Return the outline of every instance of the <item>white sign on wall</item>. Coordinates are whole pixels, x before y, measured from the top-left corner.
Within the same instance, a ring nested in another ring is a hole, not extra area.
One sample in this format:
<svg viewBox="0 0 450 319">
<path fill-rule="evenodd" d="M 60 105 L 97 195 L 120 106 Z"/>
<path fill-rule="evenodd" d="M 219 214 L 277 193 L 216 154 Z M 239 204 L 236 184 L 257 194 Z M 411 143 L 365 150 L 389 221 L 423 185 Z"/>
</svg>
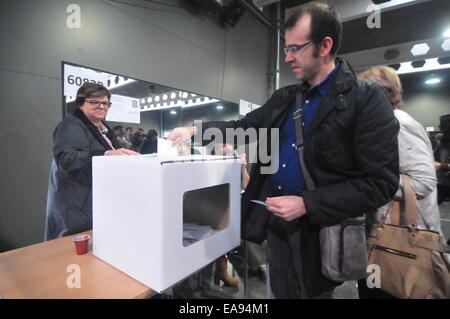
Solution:
<svg viewBox="0 0 450 319">
<path fill-rule="evenodd" d="M 241 99 L 240 101 L 239 108 L 239 115 L 245 116 L 248 113 L 260 107 L 260 105 L 249 102 Z"/>
<path fill-rule="evenodd" d="M 76 93 L 79 87 L 83 84 L 89 82 L 98 83 L 106 87 L 106 85 L 108 74 L 103 72 L 99 72 L 89 69 L 81 67 L 64 64 L 64 96 L 76 97 Z"/>
<path fill-rule="evenodd" d="M 247 113 L 251 112 L 251 103 L 247 101 L 241 99 L 239 105 L 239 115 L 245 116 Z"/>
<path fill-rule="evenodd" d="M 140 104 L 139 99 L 113 94 L 112 94 L 110 100 L 112 104 L 108 112 L 106 119 L 108 121 L 120 122 L 133 123 L 140 123 Z"/>
</svg>

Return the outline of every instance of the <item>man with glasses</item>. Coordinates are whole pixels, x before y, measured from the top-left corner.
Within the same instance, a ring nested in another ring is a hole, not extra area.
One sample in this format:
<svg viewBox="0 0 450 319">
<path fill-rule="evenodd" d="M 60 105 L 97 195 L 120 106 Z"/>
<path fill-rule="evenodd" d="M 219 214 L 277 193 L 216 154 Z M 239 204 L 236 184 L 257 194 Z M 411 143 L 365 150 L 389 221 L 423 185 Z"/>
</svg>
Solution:
<svg viewBox="0 0 450 319">
<path fill-rule="evenodd" d="M 278 152 L 272 149 L 272 156 L 278 156 L 279 169 L 271 175 L 261 173 L 262 162 L 253 165 L 250 181 L 242 200 L 243 238 L 261 242 L 267 235 L 270 285 L 275 298 L 332 298 L 333 290 L 339 284 L 323 276 L 319 234 L 321 226 L 337 224 L 345 219 L 371 212 L 390 201 L 398 187 L 398 160 L 397 139 L 398 125 L 389 102 L 382 88 L 369 81 L 358 79 L 349 64 L 336 56 L 340 44 L 342 26 L 336 10 L 324 3 L 314 1 L 302 7 L 288 19 L 285 25 L 285 62 L 289 64 L 300 83 L 277 90 L 263 106 L 249 113 L 239 121 L 203 123 L 201 132 L 197 132 L 197 127 L 176 128 L 168 138 L 176 143 L 195 134 L 201 134 L 210 127 L 220 128 L 225 136 L 226 128 L 279 128 L 279 145 Z M 298 151 L 302 147 L 305 165 L 315 185 L 315 189 L 307 189 Z M 255 199 L 266 200 L 265 210 L 250 201 Z M 303 143 L 298 142 L 296 135 L 300 131 L 303 136 Z M 259 139 L 258 144 L 269 142 Z"/>
<path fill-rule="evenodd" d="M 134 155 L 139 153 L 119 147 L 113 132 L 103 121 L 106 116 L 111 105 L 110 98 L 110 93 L 104 86 L 94 83 L 87 83 L 78 88 L 76 102 L 77 108 L 73 115 L 69 115 L 58 125 L 53 133 L 53 160 L 51 166 L 49 181 L 45 233 L 45 241 L 81 232 L 92 229 L 92 157 L 104 155 Z"/>
</svg>

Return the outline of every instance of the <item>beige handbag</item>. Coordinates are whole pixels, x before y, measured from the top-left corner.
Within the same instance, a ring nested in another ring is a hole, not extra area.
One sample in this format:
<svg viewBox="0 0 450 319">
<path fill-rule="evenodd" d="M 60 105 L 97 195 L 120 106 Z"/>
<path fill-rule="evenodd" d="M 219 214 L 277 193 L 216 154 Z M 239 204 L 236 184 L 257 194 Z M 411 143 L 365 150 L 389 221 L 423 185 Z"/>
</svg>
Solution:
<svg viewBox="0 0 450 319">
<path fill-rule="evenodd" d="M 416 196 L 410 184 L 408 175 L 401 175 L 404 187 L 407 224 L 411 226 L 403 226 L 392 224 L 385 224 L 386 214 L 378 224 L 373 225 L 368 240 L 369 264 L 375 264 L 380 266 L 381 276 L 381 285 L 380 289 L 398 298 L 405 299 L 450 299 L 450 264 L 444 255 L 445 245 L 443 237 L 440 233 L 429 230 L 416 229 L 418 218 Z"/>
</svg>

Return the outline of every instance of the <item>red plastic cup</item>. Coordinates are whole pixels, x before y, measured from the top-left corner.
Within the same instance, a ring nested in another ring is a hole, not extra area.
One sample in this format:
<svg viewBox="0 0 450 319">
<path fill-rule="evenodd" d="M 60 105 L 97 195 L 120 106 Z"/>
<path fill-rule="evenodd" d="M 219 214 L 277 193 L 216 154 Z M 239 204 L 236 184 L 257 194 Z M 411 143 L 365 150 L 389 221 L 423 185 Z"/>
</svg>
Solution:
<svg viewBox="0 0 450 319">
<path fill-rule="evenodd" d="M 76 249 L 77 255 L 81 255 L 87 253 L 88 249 L 88 243 L 90 236 L 85 234 L 81 235 L 80 235 L 73 238 L 71 239 L 74 241 Z"/>
</svg>

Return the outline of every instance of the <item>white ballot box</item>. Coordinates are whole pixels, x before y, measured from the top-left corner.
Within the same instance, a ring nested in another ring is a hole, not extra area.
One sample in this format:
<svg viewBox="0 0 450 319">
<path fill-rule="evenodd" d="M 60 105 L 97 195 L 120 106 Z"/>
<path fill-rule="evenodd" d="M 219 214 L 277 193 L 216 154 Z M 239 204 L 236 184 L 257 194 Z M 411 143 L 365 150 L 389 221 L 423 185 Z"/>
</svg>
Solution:
<svg viewBox="0 0 450 319">
<path fill-rule="evenodd" d="M 118 269 L 156 291 L 161 292 L 205 266 L 230 250 L 240 245 L 240 160 L 231 157 L 211 156 L 177 156 L 168 158 L 158 157 L 154 155 L 140 155 L 138 156 L 99 156 L 93 158 L 93 254 Z"/>
</svg>

